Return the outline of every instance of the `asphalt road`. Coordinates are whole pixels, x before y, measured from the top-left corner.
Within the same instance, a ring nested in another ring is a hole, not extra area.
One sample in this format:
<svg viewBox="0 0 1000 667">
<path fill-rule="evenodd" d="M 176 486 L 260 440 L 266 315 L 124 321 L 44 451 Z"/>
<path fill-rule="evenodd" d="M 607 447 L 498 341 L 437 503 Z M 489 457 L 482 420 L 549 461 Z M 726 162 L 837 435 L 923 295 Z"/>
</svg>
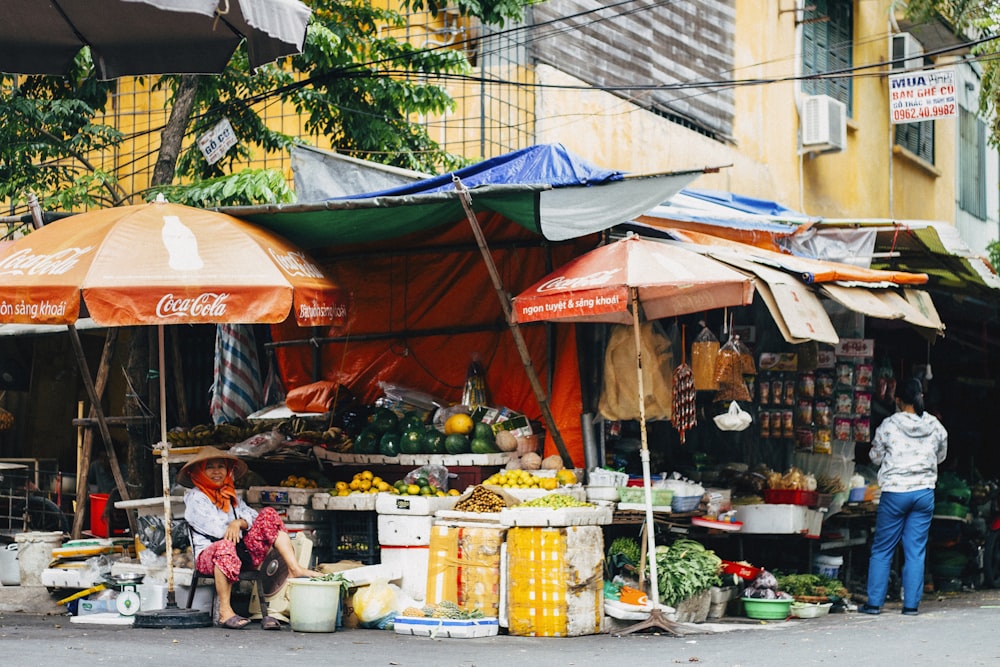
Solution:
<svg viewBox="0 0 1000 667">
<path fill-rule="evenodd" d="M 892 665 L 1000 665 L 1000 591 L 991 591 L 925 597 L 919 617 L 901 616 L 897 602 L 877 617 L 848 612 L 815 619 L 764 622 L 736 619 L 696 626 L 704 634 L 676 637 L 662 634 L 600 635 L 570 638 L 536 638 L 503 636 L 475 639 L 437 639 L 403 636 L 383 630 L 339 630 L 334 633 L 264 632 L 256 623 L 239 632 L 214 628 L 167 630 L 70 623 L 70 617 L 7 613 L 0 615 L 0 659 L 4 665 L 30 665 L 42 660 L 46 666 L 137 665 L 338 665 L 469 667 L 528 665 L 642 665 L 693 664 L 713 666 Z"/>
</svg>

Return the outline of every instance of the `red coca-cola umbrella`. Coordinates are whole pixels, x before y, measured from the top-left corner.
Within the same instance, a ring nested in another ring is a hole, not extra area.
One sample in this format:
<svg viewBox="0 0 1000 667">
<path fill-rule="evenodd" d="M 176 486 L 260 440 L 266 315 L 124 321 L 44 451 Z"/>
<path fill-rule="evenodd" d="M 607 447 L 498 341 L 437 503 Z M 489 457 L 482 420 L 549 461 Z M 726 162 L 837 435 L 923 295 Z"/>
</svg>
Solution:
<svg viewBox="0 0 1000 667">
<path fill-rule="evenodd" d="M 681 629 L 661 616 L 656 608 L 659 603 L 652 502 L 639 323 L 642 318 L 650 320 L 751 303 L 754 289 L 752 279 L 721 263 L 678 246 L 629 234 L 625 238 L 590 251 L 552 272 L 514 298 L 512 317 L 519 323 L 538 321 L 618 323 L 633 326 L 635 340 L 640 431 L 651 590 L 654 612 L 650 619 L 629 630 L 634 631 L 644 626 L 657 625 L 671 632 L 682 633 Z"/>
<path fill-rule="evenodd" d="M 0 323 L 73 325 L 86 315 L 102 326 L 158 325 L 160 369 L 164 366 L 163 326 L 176 324 L 279 323 L 291 316 L 301 326 L 338 326 L 347 320 L 348 294 L 329 279 L 316 261 L 286 239 L 230 215 L 159 201 L 153 203 L 97 210 L 57 220 L 0 248 Z M 160 372 L 160 423 L 167 554 L 171 549 L 165 373 Z M 190 620 L 171 609 L 165 615 L 170 623 Z M 173 603 L 172 562 L 168 557 L 168 593 Z M 163 623 L 163 619 L 149 619 L 149 624 Z"/>
</svg>

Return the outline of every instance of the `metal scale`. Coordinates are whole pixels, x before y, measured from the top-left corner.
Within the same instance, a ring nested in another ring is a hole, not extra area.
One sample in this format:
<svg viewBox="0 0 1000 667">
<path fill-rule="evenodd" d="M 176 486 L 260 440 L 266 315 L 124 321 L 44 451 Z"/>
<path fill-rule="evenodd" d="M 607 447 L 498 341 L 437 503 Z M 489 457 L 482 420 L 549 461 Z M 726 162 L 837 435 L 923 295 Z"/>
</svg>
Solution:
<svg viewBox="0 0 1000 667">
<path fill-rule="evenodd" d="M 115 601 L 116 607 L 121 616 L 132 616 L 139 612 L 141 599 L 136 586 L 141 583 L 145 575 L 140 573 L 125 573 L 106 577 L 107 584 L 118 591 Z"/>
</svg>

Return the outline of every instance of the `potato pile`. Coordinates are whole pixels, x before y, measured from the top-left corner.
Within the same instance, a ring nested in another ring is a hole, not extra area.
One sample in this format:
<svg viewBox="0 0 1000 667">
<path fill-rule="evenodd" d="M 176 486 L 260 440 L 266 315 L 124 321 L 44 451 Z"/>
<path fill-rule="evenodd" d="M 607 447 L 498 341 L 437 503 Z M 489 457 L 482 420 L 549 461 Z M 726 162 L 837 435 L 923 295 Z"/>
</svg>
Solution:
<svg viewBox="0 0 1000 667">
<path fill-rule="evenodd" d="M 481 485 L 477 485 L 473 489 L 469 497 L 462 500 L 455 504 L 454 510 L 460 511 L 482 513 L 495 513 L 499 512 L 506 507 L 506 503 L 502 497 Z"/>
</svg>

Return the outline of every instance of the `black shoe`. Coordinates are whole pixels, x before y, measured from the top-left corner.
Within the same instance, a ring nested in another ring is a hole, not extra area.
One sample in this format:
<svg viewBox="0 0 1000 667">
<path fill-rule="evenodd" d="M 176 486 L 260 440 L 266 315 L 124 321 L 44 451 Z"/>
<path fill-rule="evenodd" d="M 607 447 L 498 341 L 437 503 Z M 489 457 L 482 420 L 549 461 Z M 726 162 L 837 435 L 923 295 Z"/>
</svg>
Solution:
<svg viewBox="0 0 1000 667">
<path fill-rule="evenodd" d="M 880 615 L 880 607 L 870 605 L 866 603 L 858 610 L 862 613 L 873 615 Z"/>
<path fill-rule="evenodd" d="M 919 613 L 917 608 L 905 608 L 905 606 L 902 610 L 902 615 L 915 616 Z"/>
</svg>

